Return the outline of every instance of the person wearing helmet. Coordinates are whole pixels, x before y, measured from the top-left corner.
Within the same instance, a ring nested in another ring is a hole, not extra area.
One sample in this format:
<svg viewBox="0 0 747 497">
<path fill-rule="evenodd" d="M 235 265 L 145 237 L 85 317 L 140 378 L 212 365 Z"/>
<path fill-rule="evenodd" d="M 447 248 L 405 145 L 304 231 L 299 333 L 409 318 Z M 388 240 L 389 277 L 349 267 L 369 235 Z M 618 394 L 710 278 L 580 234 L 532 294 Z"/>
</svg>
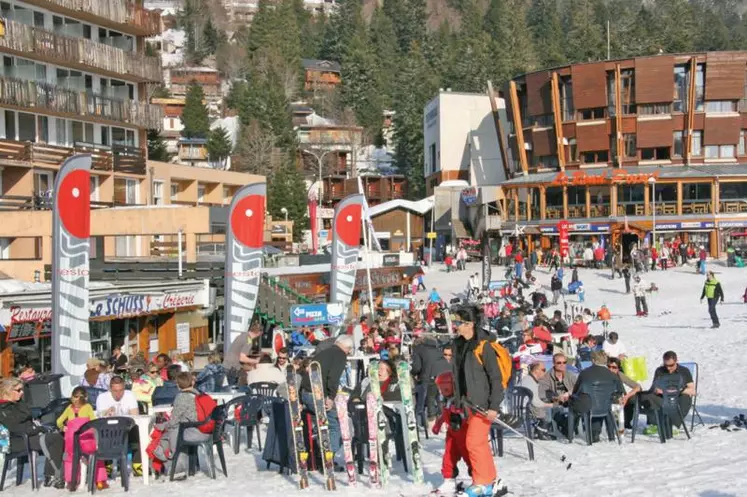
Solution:
<svg viewBox="0 0 747 497">
<path fill-rule="evenodd" d="M 640 276 L 636 275 L 634 279 L 633 292 L 635 300 L 636 310 L 636 315 L 640 317 L 644 317 L 648 316 L 648 309 L 645 292 L 646 292 L 646 286 L 644 282 Z"/>
</svg>

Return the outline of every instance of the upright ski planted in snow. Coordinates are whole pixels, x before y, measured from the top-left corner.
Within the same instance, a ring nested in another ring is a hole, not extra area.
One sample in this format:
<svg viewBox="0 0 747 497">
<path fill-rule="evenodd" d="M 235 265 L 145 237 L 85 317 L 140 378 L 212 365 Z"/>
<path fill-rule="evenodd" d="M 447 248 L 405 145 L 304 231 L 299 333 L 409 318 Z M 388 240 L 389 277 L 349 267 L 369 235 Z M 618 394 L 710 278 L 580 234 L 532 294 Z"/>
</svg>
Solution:
<svg viewBox="0 0 747 497">
<path fill-rule="evenodd" d="M 349 394 L 341 391 L 336 397 L 335 401 L 337 413 L 340 424 L 346 471 L 348 476 L 349 485 L 356 486 L 356 470 L 353 456 L 352 445 L 352 433 L 348 416 L 348 408 Z"/>
<path fill-rule="evenodd" d="M 380 477 L 379 454 L 377 435 L 378 427 L 376 415 L 377 405 L 377 401 L 373 393 L 369 392 L 366 398 L 366 404 L 368 427 L 369 463 L 369 482 L 372 487 L 381 487 Z"/>
<path fill-rule="evenodd" d="M 376 402 L 375 417 L 377 425 L 378 460 L 380 472 L 380 480 L 382 485 L 387 485 L 391 466 L 391 453 L 389 449 L 389 441 L 387 435 L 387 420 L 384 411 L 383 399 L 379 380 L 379 361 L 371 361 L 369 368 L 370 389 Z"/>
<path fill-rule="evenodd" d="M 409 363 L 405 361 L 400 361 L 397 365 L 397 375 L 399 383 L 402 401 L 406 415 L 405 430 L 405 442 L 412 455 L 412 473 L 415 482 L 419 484 L 423 483 L 423 473 L 417 425 L 414 402 L 412 392 L 412 383 Z"/>
<path fill-rule="evenodd" d="M 324 471 L 326 478 L 326 486 L 327 490 L 335 490 L 336 486 L 334 476 L 334 452 L 332 451 L 329 430 L 328 420 L 325 405 L 325 398 L 320 364 L 317 362 L 312 362 L 309 367 L 310 375 L 310 381 L 316 414 L 317 430 L 318 438 L 321 449 Z"/>
<path fill-rule="evenodd" d="M 303 434 L 303 424 L 301 416 L 302 411 L 299 398 L 295 370 L 292 364 L 289 364 L 286 369 L 287 383 L 287 393 L 292 429 L 294 453 L 297 470 L 300 478 L 299 485 L 300 490 L 308 487 L 308 476 L 307 472 L 308 464 L 308 453 L 305 446 Z"/>
</svg>

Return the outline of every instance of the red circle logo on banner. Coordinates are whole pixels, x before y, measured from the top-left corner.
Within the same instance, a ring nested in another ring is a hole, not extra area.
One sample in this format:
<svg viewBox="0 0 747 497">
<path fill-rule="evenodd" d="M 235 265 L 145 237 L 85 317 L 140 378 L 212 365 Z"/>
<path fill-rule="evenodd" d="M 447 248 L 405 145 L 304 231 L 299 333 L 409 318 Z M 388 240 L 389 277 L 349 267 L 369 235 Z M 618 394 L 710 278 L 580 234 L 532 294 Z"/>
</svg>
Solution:
<svg viewBox="0 0 747 497">
<path fill-rule="evenodd" d="M 261 248 L 263 244 L 264 232 L 265 204 L 265 196 L 259 195 L 248 195 L 237 202 L 231 214 L 231 229 L 234 236 L 239 242 L 248 247 L 253 248 Z"/>
<path fill-rule="evenodd" d="M 90 235 L 90 173 L 86 170 L 78 169 L 71 172 L 65 176 L 55 194 L 57 197 L 57 203 L 62 224 L 67 231 L 73 236 L 80 238 L 88 238 Z"/>
<path fill-rule="evenodd" d="M 360 245 L 362 208 L 360 204 L 352 204 L 343 208 L 338 214 L 334 228 L 339 238 L 348 246 L 356 246 Z"/>
</svg>

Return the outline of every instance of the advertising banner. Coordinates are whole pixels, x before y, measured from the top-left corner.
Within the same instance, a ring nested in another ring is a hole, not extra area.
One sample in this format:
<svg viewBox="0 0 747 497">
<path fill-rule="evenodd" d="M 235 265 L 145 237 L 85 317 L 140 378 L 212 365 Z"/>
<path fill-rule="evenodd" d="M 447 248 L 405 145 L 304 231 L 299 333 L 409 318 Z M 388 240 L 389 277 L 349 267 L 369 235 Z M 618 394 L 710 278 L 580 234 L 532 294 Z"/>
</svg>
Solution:
<svg viewBox="0 0 747 497">
<path fill-rule="evenodd" d="M 362 227 L 361 221 L 364 197 L 360 194 L 355 194 L 347 197 L 336 206 L 333 224 L 330 294 L 330 302 L 334 304 L 341 304 L 344 310 L 350 304 L 356 280 L 356 274 Z"/>
</svg>

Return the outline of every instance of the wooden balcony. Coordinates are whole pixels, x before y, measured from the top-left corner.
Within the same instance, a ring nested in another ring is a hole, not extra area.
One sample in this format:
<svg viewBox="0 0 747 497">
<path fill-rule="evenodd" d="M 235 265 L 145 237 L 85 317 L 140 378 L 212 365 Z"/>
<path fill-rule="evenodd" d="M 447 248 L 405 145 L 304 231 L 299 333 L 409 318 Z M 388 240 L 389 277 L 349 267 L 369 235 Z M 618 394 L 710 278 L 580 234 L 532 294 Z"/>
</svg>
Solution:
<svg viewBox="0 0 747 497">
<path fill-rule="evenodd" d="M 727 214 L 739 213 L 743 213 L 747 212 L 747 200 L 741 199 L 737 199 L 733 200 L 722 200 L 719 205 L 719 212 Z"/>
<path fill-rule="evenodd" d="M 712 204 L 708 199 L 703 201 L 682 201 L 682 214 L 687 215 L 708 214 L 712 212 Z"/>
<path fill-rule="evenodd" d="M 146 171 L 146 151 L 138 148 L 118 146 L 106 147 L 88 144 L 77 144 L 73 147 L 66 147 L 36 143 L 4 140 L 0 140 L 0 164 L 37 166 L 46 167 L 52 166 L 57 167 L 66 159 L 75 153 L 87 153 L 92 155 L 92 168 L 95 170 L 120 173 L 144 175 Z"/>
<path fill-rule="evenodd" d="M 45 194 L 36 194 L 32 196 L 0 195 L 0 211 L 31 210 L 51 210 L 53 206 L 52 200 L 49 195 L 45 191 Z M 90 205 L 92 209 L 111 207 L 114 204 L 110 202 L 90 201 Z"/>
<path fill-rule="evenodd" d="M 73 18 L 116 29 L 131 34 L 142 36 L 152 36 L 161 33 L 160 13 L 143 9 L 141 0 L 24 0 L 29 4 L 44 8 L 56 13 L 66 15 Z"/>
<path fill-rule="evenodd" d="M 160 58 L 147 56 L 96 42 L 87 39 L 61 35 L 36 27 L 5 19 L 7 36 L 0 38 L 0 49 L 22 56 L 57 64 L 63 64 L 83 70 L 93 70 L 93 72 L 105 72 L 110 76 L 136 80 L 142 82 L 161 81 L 163 77 Z"/>
<path fill-rule="evenodd" d="M 85 91 L 72 90 L 45 83 L 0 76 L 0 104 L 28 111 L 47 112 L 64 115 L 71 118 L 88 117 L 92 122 L 107 121 L 114 124 L 126 124 L 143 128 L 160 130 L 163 122 L 163 112 L 161 107 L 129 100 L 121 100 Z"/>
</svg>

